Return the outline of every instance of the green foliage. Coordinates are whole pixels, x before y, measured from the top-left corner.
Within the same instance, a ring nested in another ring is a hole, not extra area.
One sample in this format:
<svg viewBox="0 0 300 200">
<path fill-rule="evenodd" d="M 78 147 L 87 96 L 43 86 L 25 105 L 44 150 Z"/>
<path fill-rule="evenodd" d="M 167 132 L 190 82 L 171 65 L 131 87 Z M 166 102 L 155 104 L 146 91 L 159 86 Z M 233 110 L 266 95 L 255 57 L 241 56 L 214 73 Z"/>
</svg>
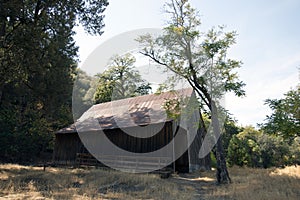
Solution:
<svg viewBox="0 0 300 200">
<path fill-rule="evenodd" d="M 263 167 L 265 168 L 275 166 L 281 166 L 293 164 L 299 164 L 300 160 L 300 143 L 299 139 L 300 121 L 299 111 L 300 99 L 300 90 L 298 86 L 296 90 L 292 90 L 285 94 L 284 98 L 278 100 L 276 99 L 272 100 L 270 99 L 266 100 L 266 105 L 267 103 L 273 112 L 270 116 L 267 116 L 267 122 L 263 124 L 260 124 L 260 131 L 256 131 L 255 129 L 247 127 L 240 133 L 232 138 L 230 141 L 228 149 L 228 163 L 242 166 L 244 165 L 254 167 Z"/>
<path fill-rule="evenodd" d="M 142 79 L 140 73 L 134 68 L 135 58 L 131 54 L 127 54 L 123 56 L 116 56 L 112 59 L 112 63 L 107 70 L 102 73 L 97 75 L 98 77 L 98 86 L 95 93 L 94 98 L 96 103 L 100 103 L 107 102 L 113 100 L 122 99 L 135 96 L 149 94 L 151 88 L 149 83 Z"/>
<path fill-rule="evenodd" d="M 295 164 L 299 164 L 300 144 L 298 140 L 294 140 L 290 146 L 286 140 L 285 142 L 284 137 L 265 134 L 251 127 L 247 127 L 237 135 L 234 135 L 230 141 L 228 149 L 228 160 L 227 160 L 230 165 L 234 165 L 254 167 L 262 167 L 266 168 L 274 166 L 279 167 L 286 165 Z"/>
<path fill-rule="evenodd" d="M 149 94 L 152 89 L 151 84 L 144 81 L 143 82 L 143 83 L 138 86 L 135 90 L 135 93 L 139 95 L 145 95 Z"/>
<path fill-rule="evenodd" d="M 292 164 L 293 163 L 289 163 L 290 156 L 289 146 L 287 142 L 281 137 L 270 136 L 265 134 L 260 137 L 259 137 L 257 141 L 260 146 L 261 162 L 262 167 L 267 168 L 267 167 L 276 166 L 283 166 L 288 164 Z"/>
<path fill-rule="evenodd" d="M 216 168 L 217 166 L 217 162 L 215 157 L 213 153 L 213 152 L 210 153 L 211 163 L 211 167 Z"/>
<path fill-rule="evenodd" d="M 101 34 L 103 25 L 103 17 L 102 13 L 107 5 L 106 0 L 96 1 L 85 0 L 65 1 L 67 0 L 59 1 L 43 1 L 39 0 L 31 1 L 26 0 L 21 2 L 14 0 L 10 1 L 1 1 L 0 11 L 1 15 L 0 24 L 0 41 L 1 63 L 0 74 L 2 78 L 0 81 L 1 85 L 10 83 L 23 81 L 29 84 L 31 77 L 39 77 L 43 80 L 43 75 L 55 68 L 55 70 L 65 70 L 73 64 L 76 56 L 77 48 L 72 37 L 75 33 L 71 30 L 75 27 L 77 18 L 82 23 L 86 30 L 95 33 Z"/>
<path fill-rule="evenodd" d="M 245 166 L 243 165 L 254 167 L 254 166 L 258 166 L 259 158 L 259 148 L 257 144 L 256 139 L 261 133 L 257 131 L 252 127 L 246 127 L 242 132 L 237 135 L 233 136 L 229 143 L 228 150 L 228 163 L 231 165 L 236 164 L 234 165 Z"/>
<path fill-rule="evenodd" d="M 162 65 L 175 74 L 170 77 L 170 83 L 174 85 L 174 80 L 185 79 L 194 88 L 204 104 L 210 109 L 212 96 L 218 97 L 226 92 L 233 92 L 240 97 L 246 93 L 243 89 L 244 83 L 239 80 L 235 70 L 241 66 L 241 62 L 226 58 L 227 50 L 235 43 L 236 34 L 234 31 L 230 32 L 225 32 L 223 26 L 218 29 L 213 28 L 206 33 L 201 33 L 199 30 L 201 24 L 199 18 L 195 9 L 191 7 L 188 1 L 178 1 L 174 0 L 166 4 L 167 13 L 170 13 L 170 20 L 164 30 L 164 34 L 154 39 L 151 35 L 143 35 L 137 39 L 143 46 L 142 54 L 151 58 L 157 63 Z"/>
<path fill-rule="evenodd" d="M 300 88 L 299 86 L 294 90 L 292 90 L 286 93 L 284 98 L 280 99 L 274 99 L 272 100 L 267 98 L 266 103 L 272 110 L 272 114 L 269 116 L 267 116 L 266 123 L 260 125 L 263 131 L 269 134 L 279 135 L 289 140 L 293 140 L 295 137 L 300 136 Z"/>
<path fill-rule="evenodd" d="M 165 110 L 168 118 L 171 119 L 178 119 L 181 113 L 181 109 L 182 103 L 179 99 L 169 99 L 165 101 L 163 107 Z"/>
<path fill-rule="evenodd" d="M 97 85 L 97 79 L 91 76 L 87 75 L 87 73 L 77 68 L 76 73 L 76 82 L 74 83 L 73 90 L 73 100 L 72 98 L 73 115 L 74 119 L 78 119 L 81 115 L 95 103 L 94 99 L 94 95 L 96 91 Z"/>
<path fill-rule="evenodd" d="M 291 164 L 295 164 L 300 165 L 300 137 L 296 137 L 290 146 L 289 145 L 290 155 L 291 155 L 289 159 L 290 159 L 289 162 Z"/>
<path fill-rule="evenodd" d="M 0 150 L 2 157 L 2 161 L 12 162 L 28 160 L 29 158 L 32 159 L 36 156 L 38 156 L 40 152 L 44 152 L 52 148 L 51 143 L 54 137 L 53 132 L 53 125 L 50 123 L 48 121 L 37 108 L 33 108 L 32 106 L 28 106 L 23 112 L 19 111 L 12 113 L 10 110 L 2 109 L 0 113 L 1 118 L 0 119 L 1 126 L 0 131 L 1 144 Z"/>
<path fill-rule="evenodd" d="M 241 66 L 241 62 L 227 58 L 227 53 L 229 49 L 235 42 L 236 34 L 234 31 L 230 32 L 225 32 L 223 26 L 217 29 L 213 28 L 206 33 L 201 33 L 200 28 L 201 22 L 198 14 L 196 10 L 192 8 L 188 0 L 170 0 L 166 5 L 166 12 L 170 17 L 163 34 L 155 38 L 148 34 L 140 37 L 137 39 L 143 46 L 142 54 L 150 58 L 157 63 L 163 66 L 169 71 L 174 72 L 170 79 L 175 80 L 185 79 L 194 90 L 201 100 L 202 110 L 204 105 L 211 112 L 213 129 L 214 134 L 218 136 L 222 134 L 219 125 L 217 99 L 227 92 L 234 92 L 238 97 L 246 94 L 242 87 L 246 84 L 239 80 L 235 70 Z M 217 140 L 216 149 L 216 158 L 218 163 L 217 180 L 220 183 L 226 183 L 230 182 L 223 151 L 222 140 Z"/>
<path fill-rule="evenodd" d="M 224 148 L 224 153 L 226 158 L 228 153 L 228 148 L 231 138 L 233 137 L 242 131 L 242 128 L 237 126 L 236 123 L 236 121 L 230 117 L 230 116 L 227 112 L 227 116 L 224 125 L 224 129 L 222 135 L 222 140 Z"/>
<path fill-rule="evenodd" d="M 41 152 L 51 148 L 53 137 L 53 132 L 69 124 L 72 120 L 71 111 L 71 107 L 73 80 L 75 73 L 77 53 L 78 49 L 73 38 L 74 33 L 73 29 L 77 22 L 82 24 L 88 32 L 102 35 L 103 21 L 103 11 L 108 4 L 106 0 L 95 1 L 91 0 L 59 1 L 42 0 L 26 1 L 9 0 L 11 1 L 0 1 L 0 106 L 0 138 L 1 136 L 0 144 L 1 148 L 0 155 L 0 160 L 19 161 L 29 160 L 33 158 Z"/>
</svg>

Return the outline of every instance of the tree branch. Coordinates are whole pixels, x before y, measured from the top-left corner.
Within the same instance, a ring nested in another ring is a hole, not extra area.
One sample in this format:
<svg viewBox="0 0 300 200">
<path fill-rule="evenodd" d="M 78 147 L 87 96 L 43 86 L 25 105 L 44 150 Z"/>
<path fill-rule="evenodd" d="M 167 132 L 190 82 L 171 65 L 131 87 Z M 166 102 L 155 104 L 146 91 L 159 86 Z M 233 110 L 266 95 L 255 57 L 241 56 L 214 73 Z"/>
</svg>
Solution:
<svg viewBox="0 0 300 200">
<path fill-rule="evenodd" d="M 167 67 L 167 69 L 168 69 L 174 73 L 177 74 L 182 77 L 186 79 L 187 79 L 189 78 L 178 71 L 175 70 L 167 64 L 162 62 L 155 57 L 154 54 L 155 53 L 148 54 L 150 53 L 145 53 L 140 51 L 139 53 L 141 53 L 141 54 L 150 58 L 158 64 L 162 65 L 163 66 Z"/>
</svg>

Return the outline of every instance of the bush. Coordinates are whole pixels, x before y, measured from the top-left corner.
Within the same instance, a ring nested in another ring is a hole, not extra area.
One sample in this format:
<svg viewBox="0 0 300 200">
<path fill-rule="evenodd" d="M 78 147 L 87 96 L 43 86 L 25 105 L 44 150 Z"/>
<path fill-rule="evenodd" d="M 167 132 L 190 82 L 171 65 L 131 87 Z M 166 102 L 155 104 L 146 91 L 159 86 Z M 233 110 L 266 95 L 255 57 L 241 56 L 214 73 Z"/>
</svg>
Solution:
<svg viewBox="0 0 300 200">
<path fill-rule="evenodd" d="M 246 165 L 247 166 L 254 167 L 258 165 L 259 163 L 260 156 L 259 155 L 259 147 L 257 143 L 256 138 L 260 133 L 253 128 L 251 127 L 246 127 L 242 132 L 237 135 L 234 135 L 231 139 L 229 143 L 228 150 L 228 161 L 229 165 L 237 165 L 242 166 Z"/>
<path fill-rule="evenodd" d="M 289 147 L 290 155 L 291 155 L 290 157 L 290 161 L 289 159 L 290 163 L 288 164 L 291 164 L 300 165 L 300 137 L 296 137 L 293 142 Z"/>
<path fill-rule="evenodd" d="M 288 143 L 284 141 L 285 140 L 281 137 L 277 137 L 264 134 L 260 136 L 259 136 L 257 140 L 257 142 L 260 148 L 261 159 L 261 163 L 262 167 L 266 168 L 274 166 L 281 167 L 285 165 L 289 164 L 289 160 L 290 154 Z"/>
<path fill-rule="evenodd" d="M 300 144 L 298 139 L 289 144 L 284 138 L 280 136 L 268 135 L 258 131 L 251 127 L 248 127 L 242 132 L 235 136 L 233 136 L 229 143 L 227 160 L 229 165 L 233 165 L 253 167 L 262 167 L 266 168 L 274 166 L 278 167 L 282 167 L 286 165 L 296 164 L 300 163 Z"/>
</svg>

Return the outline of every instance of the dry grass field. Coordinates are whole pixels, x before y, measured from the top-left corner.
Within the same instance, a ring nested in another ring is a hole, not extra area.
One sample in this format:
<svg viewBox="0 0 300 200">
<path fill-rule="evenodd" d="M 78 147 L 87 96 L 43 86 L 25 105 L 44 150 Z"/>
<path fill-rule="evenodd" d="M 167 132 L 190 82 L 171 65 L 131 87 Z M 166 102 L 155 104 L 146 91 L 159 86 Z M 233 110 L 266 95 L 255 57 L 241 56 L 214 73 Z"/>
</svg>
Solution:
<svg viewBox="0 0 300 200">
<path fill-rule="evenodd" d="M 205 199 L 226 199 L 247 200 L 251 199 L 260 200 L 281 200 L 285 199 L 294 200 L 300 200 L 300 166 L 291 166 L 281 169 L 277 168 L 269 169 L 262 169 L 244 168 L 234 167 L 229 169 L 229 172 L 233 181 L 232 184 L 226 185 L 222 185 L 217 187 L 209 188 L 209 191 L 206 192 Z"/>
<path fill-rule="evenodd" d="M 171 178 L 165 179 L 161 179 L 158 175 L 152 174 L 130 174 L 109 170 L 87 168 L 83 169 L 57 168 L 46 168 L 46 172 L 40 167 L 33 167 L 8 164 L 0 165 L 0 199 L 34 199 L 38 200 L 47 199 L 127 199 L 174 199 L 178 200 L 193 199 L 276 199 L 299 199 L 300 195 L 300 166 L 281 169 L 255 169 L 234 167 L 229 169 L 233 184 L 217 186 L 215 186 L 214 171 L 208 172 L 197 172 L 190 174 L 174 174 Z"/>
</svg>

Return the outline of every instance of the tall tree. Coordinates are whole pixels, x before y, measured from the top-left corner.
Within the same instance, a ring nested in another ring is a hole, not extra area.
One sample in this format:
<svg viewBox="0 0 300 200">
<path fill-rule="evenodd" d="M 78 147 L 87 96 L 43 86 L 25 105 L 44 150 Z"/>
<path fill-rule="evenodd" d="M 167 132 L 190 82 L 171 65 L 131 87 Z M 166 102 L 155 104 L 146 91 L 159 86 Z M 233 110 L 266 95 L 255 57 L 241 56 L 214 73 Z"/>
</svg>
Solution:
<svg viewBox="0 0 300 200">
<path fill-rule="evenodd" d="M 174 72 L 174 76 L 180 79 L 185 79 L 195 91 L 201 100 L 202 112 L 205 106 L 210 112 L 214 135 L 218 139 L 216 145 L 217 173 L 216 174 L 218 183 L 226 183 L 230 182 L 230 178 L 227 169 L 222 142 L 221 135 L 220 122 L 218 118 L 218 99 L 226 92 L 230 91 L 234 92 L 237 96 L 241 96 L 245 93 L 243 89 L 244 83 L 238 80 L 238 75 L 233 71 L 240 66 L 241 62 L 227 58 L 226 54 L 228 50 L 235 42 L 236 32 L 224 32 L 223 27 L 216 29 L 212 29 L 206 33 L 199 32 L 200 21 L 197 11 L 189 4 L 188 0 L 171 0 L 166 6 L 166 12 L 170 17 L 168 24 L 164 29 L 164 33 L 156 38 L 154 38 L 150 35 L 141 36 L 138 40 L 144 47 L 141 53 L 167 69 Z M 199 121 L 205 133 L 207 129 L 205 126 L 203 119 Z"/>
<path fill-rule="evenodd" d="M 87 31 L 93 34 L 102 34 L 103 22 L 103 17 L 102 13 L 108 4 L 106 0 L 97 1 L 89 0 L 79 0 L 71 1 L 65 0 L 61 1 L 23 0 L 9 0 L 11 1 L 0 0 L 0 35 L 1 69 L 0 73 L 2 78 L 0 84 L 2 89 L 6 83 L 20 80 L 26 81 L 28 74 L 32 74 L 44 67 L 45 69 L 50 68 L 49 63 L 53 65 L 52 60 L 57 60 L 57 63 L 65 61 L 64 56 L 74 60 L 77 49 L 72 37 L 74 33 L 72 30 L 78 20 L 84 26 Z M 54 53 L 61 56 L 57 58 L 50 56 Z"/>
<path fill-rule="evenodd" d="M 103 12 L 108 4 L 106 0 L 76 0 L 72 1 L 66 0 L 0 0 L 0 113 L 1 111 L 0 120 L 1 125 L 0 132 L 1 136 L 14 138 L 18 141 L 11 140 L 7 149 L 11 149 L 10 152 L 22 152 L 22 145 L 17 145 L 18 142 L 27 141 L 22 143 L 28 147 L 33 146 L 29 138 L 34 138 L 39 135 L 47 135 L 47 139 L 53 137 L 53 131 L 69 123 L 71 119 L 71 104 L 73 77 L 74 78 L 77 59 L 77 49 L 73 37 L 74 33 L 73 29 L 77 22 L 81 23 L 89 33 L 101 35 L 103 26 Z M 34 151 L 38 152 L 46 148 L 44 144 L 37 148 Z M 8 153 L 6 157 L 10 157 Z"/>
<path fill-rule="evenodd" d="M 112 63 L 107 70 L 100 74 L 98 74 L 99 80 L 98 86 L 95 95 L 95 99 L 96 103 L 100 103 L 107 102 L 113 100 L 122 99 L 135 96 L 149 94 L 151 88 L 149 83 L 142 79 L 140 73 L 135 69 L 134 65 L 136 61 L 135 57 L 130 54 L 126 54 L 123 56 L 116 56 L 112 58 Z"/>
</svg>

